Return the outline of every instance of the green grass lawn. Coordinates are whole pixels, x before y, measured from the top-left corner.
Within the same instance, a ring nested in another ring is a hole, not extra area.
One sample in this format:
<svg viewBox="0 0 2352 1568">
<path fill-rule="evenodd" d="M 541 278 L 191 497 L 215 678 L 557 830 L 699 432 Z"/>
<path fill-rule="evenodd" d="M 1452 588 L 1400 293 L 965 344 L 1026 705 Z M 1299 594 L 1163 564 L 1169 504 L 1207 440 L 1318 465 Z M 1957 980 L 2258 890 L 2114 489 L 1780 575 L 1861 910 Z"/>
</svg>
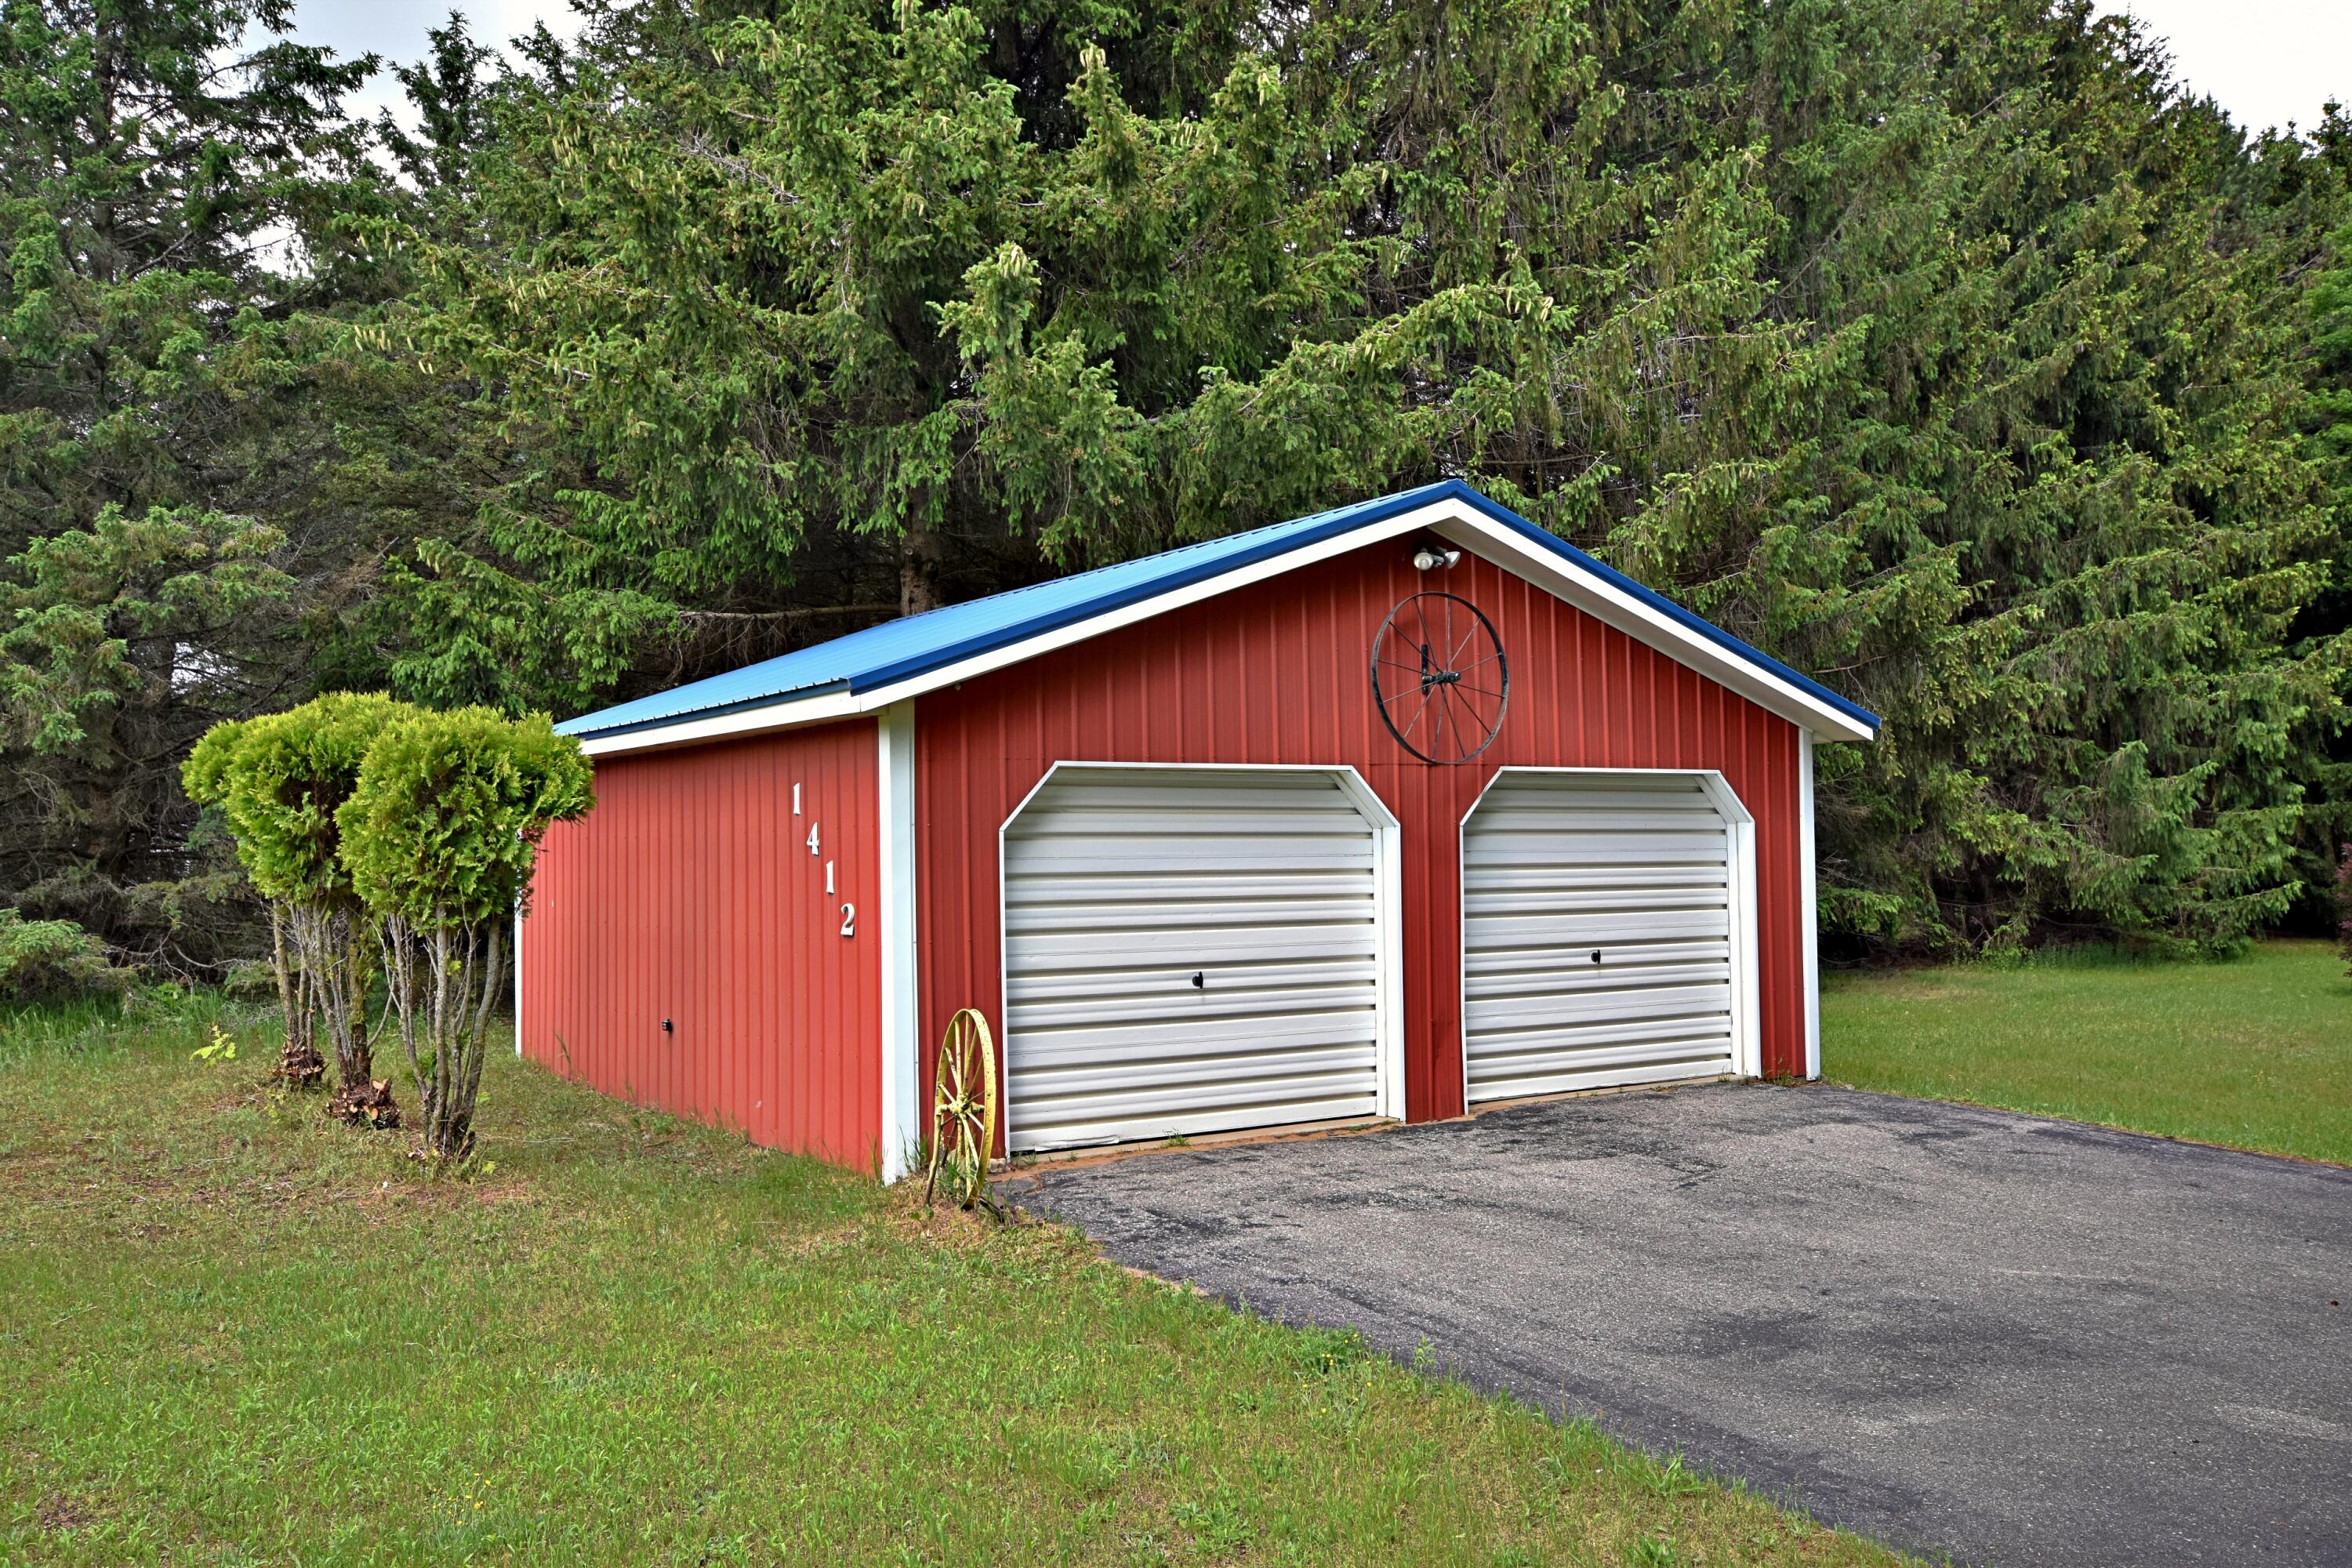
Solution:
<svg viewBox="0 0 2352 1568">
<path fill-rule="evenodd" d="M 263 1092 L 266 1022 L 201 997 L 160 1018 L 0 1017 L 0 1562 L 1028 1563 L 1886 1563 L 1891 1554 L 1571 1426 L 1394 1364 L 1343 1332 L 1283 1330 L 1100 1262 L 1068 1231 L 923 1215 L 908 1194 L 592 1096 L 505 1058 L 494 1061 L 482 1110 L 486 1165 L 474 1180 L 430 1182 L 396 1138 L 329 1125 L 316 1100 Z M 242 1060 L 215 1066 L 189 1059 L 217 1016 L 245 1040 Z"/>
<path fill-rule="evenodd" d="M 2136 963 L 2110 957 L 2046 958 L 2014 967 L 1978 966 L 1827 977 L 1822 994 L 1822 1072 L 1832 1080 L 1901 1094 L 1965 1100 L 2255 1150 L 2352 1163 L 2352 980 L 2328 943 L 2274 940 L 2235 961 Z"/>
</svg>

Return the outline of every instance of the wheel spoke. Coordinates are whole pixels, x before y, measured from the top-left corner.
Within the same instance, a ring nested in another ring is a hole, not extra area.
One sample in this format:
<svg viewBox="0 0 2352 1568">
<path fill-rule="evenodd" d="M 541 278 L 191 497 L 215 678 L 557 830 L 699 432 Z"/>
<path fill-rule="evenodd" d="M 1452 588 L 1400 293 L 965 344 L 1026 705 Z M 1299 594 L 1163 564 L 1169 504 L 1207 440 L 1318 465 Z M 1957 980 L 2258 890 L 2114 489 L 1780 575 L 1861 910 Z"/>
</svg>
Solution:
<svg viewBox="0 0 2352 1568">
<path fill-rule="evenodd" d="M 1455 646 L 1448 658 L 1447 668 L 1458 671 L 1462 668 L 1460 662 L 1461 655 L 1475 640 L 1478 628 L 1475 623 Z"/>
<path fill-rule="evenodd" d="M 1429 696 L 1425 690 L 1422 696 L 1421 703 L 1415 713 L 1413 720 L 1400 735 L 1400 740 L 1409 744 L 1413 731 L 1429 707 Z"/>
<path fill-rule="evenodd" d="M 1465 710 L 1479 725 L 1481 733 L 1478 744 L 1473 751 L 1482 749 L 1496 732 L 1496 726 L 1487 721 L 1485 716 L 1464 697 L 1462 700 Z"/>
<path fill-rule="evenodd" d="M 1453 710 L 1454 701 L 1451 684 L 1443 689 L 1445 698 L 1445 711 L 1450 714 Z M 1461 752 L 1462 742 L 1457 739 L 1455 749 L 1457 752 Z M 1456 730 L 1457 735 L 1461 731 L 1457 723 Z"/>
</svg>

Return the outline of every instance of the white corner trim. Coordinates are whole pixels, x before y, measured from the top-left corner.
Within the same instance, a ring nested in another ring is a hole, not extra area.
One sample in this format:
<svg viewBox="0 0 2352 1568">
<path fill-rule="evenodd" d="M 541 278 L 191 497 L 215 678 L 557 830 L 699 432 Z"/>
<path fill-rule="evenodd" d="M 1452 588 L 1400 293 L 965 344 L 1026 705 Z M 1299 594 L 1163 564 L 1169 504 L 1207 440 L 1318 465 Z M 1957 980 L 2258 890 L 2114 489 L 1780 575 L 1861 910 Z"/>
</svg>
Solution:
<svg viewBox="0 0 2352 1568">
<path fill-rule="evenodd" d="M 879 918 L 874 925 L 880 941 L 880 1177 L 887 1184 L 908 1174 L 920 1141 L 919 1098 L 919 1060 L 917 951 L 915 770 L 915 705 L 908 700 L 882 711 L 878 723 Z"/>
<path fill-rule="evenodd" d="M 1814 795 L 1815 746 L 1811 734 L 1801 732 L 1799 756 L 1799 839 L 1801 953 L 1805 1047 L 1805 1077 L 1809 1081 L 1822 1077 L 1817 871 Z"/>
<path fill-rule="evenodd" d="M 1354 766 L 1344 765 L 1330 771 L 1363 816 L 1374 826 L 1377 860 L 1375 916 L 1380 942 L 1378 1114 L 1402 1122 L 1407 1120 L 1407 1089 L 1404 1045 L 1403 976 L 1405 911 L 1402 891 L 1402 824 Z"/>
<path fill-rule="evenodd" d="M 523 1017 L 523 938 L 524 918 L 522 902 L 518 899 L 514 914 L 512 952 L 515 1052 L 519 1059 L 524 1057 Z"/>
</svg>

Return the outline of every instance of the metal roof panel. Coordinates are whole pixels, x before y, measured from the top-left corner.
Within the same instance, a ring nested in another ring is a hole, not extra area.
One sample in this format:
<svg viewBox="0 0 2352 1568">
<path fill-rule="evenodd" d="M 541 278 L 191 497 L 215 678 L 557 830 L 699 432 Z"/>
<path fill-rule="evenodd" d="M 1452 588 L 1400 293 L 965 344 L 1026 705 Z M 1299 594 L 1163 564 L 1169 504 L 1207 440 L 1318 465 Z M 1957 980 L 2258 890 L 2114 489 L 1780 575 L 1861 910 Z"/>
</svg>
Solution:
<svg viewBox="0 0 2352 1568">
<path fill-rule="evenodd" d="M 839 691 L 866 692 L 1003 647 L 1449 499 L 1458 500 L 1602 579 L 1771 676 L 1875 731 L 1877 717 L 1493 501 L 1461 480 L 1446 480 L 1277 524 L 1208 541 L 882 624 L 794 652 L 566 721 L 557 730 L 582 737 L 612 735 Z"/>
</svg>

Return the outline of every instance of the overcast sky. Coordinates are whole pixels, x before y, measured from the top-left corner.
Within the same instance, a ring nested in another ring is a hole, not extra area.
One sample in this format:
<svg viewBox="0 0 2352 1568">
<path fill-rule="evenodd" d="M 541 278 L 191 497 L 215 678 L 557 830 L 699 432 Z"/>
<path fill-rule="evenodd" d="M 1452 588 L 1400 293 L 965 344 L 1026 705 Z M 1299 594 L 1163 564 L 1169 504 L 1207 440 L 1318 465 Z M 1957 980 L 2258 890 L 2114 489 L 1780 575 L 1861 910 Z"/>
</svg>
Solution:
<svg viewBox="0 0 2352 1568">
<path fill-rule="evenodd" d="M 2243 128 L 2257 130 L 2291 121 L 2307 129 L 2318 121 L 2322 105 L 2331 95 L 2352 99 L 2352 0 L 2098 0 L 2102 11 L 2129 11 L 2170 42 L 2178 73 L 2194 90 L 2214 97 Z M 447 16 L 451 0 L 297 0 L 298 33 L 307 42 L 331 45 L 346 55 L 374 51 L 400 61 L 415 60 L 425 53 L 425 29 Z M 563 0 L 455 0 L 482 38 L 502 44 L 542 18 L 567 37 L 577 24 Z M 377 78 L 373 92 L 352 107 L 368 111 L 399 96 L 388 75 Z"/>
</svg>

